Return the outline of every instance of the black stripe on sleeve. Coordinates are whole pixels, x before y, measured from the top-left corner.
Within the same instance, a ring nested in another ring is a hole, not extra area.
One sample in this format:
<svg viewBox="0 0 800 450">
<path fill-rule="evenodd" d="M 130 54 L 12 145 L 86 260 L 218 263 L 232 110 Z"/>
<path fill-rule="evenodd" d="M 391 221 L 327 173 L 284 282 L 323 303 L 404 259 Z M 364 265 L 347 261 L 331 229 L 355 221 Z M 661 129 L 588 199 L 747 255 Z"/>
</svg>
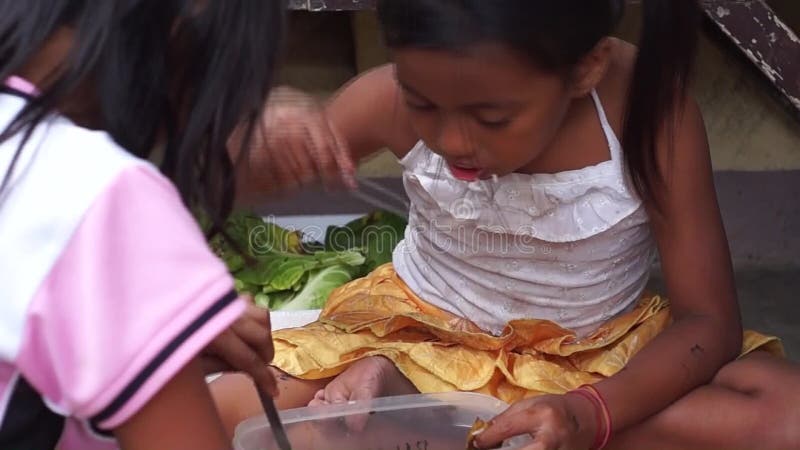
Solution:
<svg viewBox="0 0 800 450">
<path fill-rule="evenodd" d="M 34 96 L 9 87 L 8 86 L 0 85 L 0 93 L 8 94 L 20 97 L 28 101 L 33 100 Z"/>
<path fill-rule="evenodd" d="M 232 290 L 226 294 L 212 305 L 179 334 L 151 361 L 111 403 L 91 420 L 92 427 L 98 432 L 104 433 L 97 425 L 117 413 L 134 395 L 154 372 L 184 343 L 205 324 L 237 299 L 239 294 Z"/>
</svg>

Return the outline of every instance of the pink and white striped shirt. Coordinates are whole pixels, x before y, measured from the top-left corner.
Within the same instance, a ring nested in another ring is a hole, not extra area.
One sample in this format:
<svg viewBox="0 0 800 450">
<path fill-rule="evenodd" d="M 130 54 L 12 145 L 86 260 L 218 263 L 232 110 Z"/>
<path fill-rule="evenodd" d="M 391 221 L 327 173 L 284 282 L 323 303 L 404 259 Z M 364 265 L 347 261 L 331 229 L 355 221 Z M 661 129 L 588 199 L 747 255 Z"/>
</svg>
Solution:
<svg viewBox="0 0 800 450">
<path fill-rule="evenodd" d="M 233 290 L 233 283 L 225 267 L 208 249 L 204 237 L 171 183 L 149 164 L 126 153 L 104 133 L 84 129 L 57 115 L 40 124 L 22 149 L 9 185 L 0 195 L 0 449 L 40 449 L 83 450 L 117 448 L 106 432 L 131 418 L 168 380 L 241 314 L 244 306 Z M 0 130 L 4 130 L 25 104 L 24 95 L 0 94 Z M 0 179 L 4 175 L 21 141 L 18 136 L 0 144 Z"/>
</svg>

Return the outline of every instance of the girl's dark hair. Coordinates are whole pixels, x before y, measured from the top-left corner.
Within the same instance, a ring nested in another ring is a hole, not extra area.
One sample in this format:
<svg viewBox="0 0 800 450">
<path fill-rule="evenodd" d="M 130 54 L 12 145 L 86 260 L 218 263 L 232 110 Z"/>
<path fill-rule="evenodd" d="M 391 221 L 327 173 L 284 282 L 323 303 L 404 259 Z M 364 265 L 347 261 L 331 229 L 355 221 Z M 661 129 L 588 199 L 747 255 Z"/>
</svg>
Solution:
<svg viewBox="0 0 800 450">
<path fill-rule="evenodd" d="M 624 13 L 624 0 L 378 0 L 378 13 L 389 48 L 424 48 L 440 50 L 459 50 L 483 42 L 493 42 L 503 44 L 528 57 L 537 67 L 555 71 L 567 71 L 596 46 L 599 41 L 613 32 Z M 643 0 L 644 19 L 633 80 L 629 89 L 622 139 L 627 166 L 633 183 L 641 197 L 658 205 L 655 189 L 663 180 L 656 156 L 656 142 L 663 132 L 671 133 L 671 126 L 685 96 L 696 49 L 697 33 L 702 15 L 697 0 Z"/>
<path fill-rule="evenodd" d="M 57 30 L 67 29 L 73 32 L 74 42 L 67 59 L 37 97 L 31 99 L 11 124 L 0 135 L 0 143 L 18 134 L 28 138 L 35 127 L 61 106 L 74 100 L 78 91 L 90 101 L 95 127 L 105 130 L 122 147 L 138 157 L 148 158 L 157 146 L 163 145 L 162 171 L 176 184 L 187 206 L 203 209 L 215 224 L 220 224 L 231 210 L 235 193 L 234 167 L 226 145 L 233 130 L 241 124 L 249 131 L 243 145 L 245 150 L 269 92 L 284 27 L 284 1 L 273 0 L 0 0 L 0 81 L 19 70 Z M 8 183 L 21 150 L 22 144 L 4 175 L 0 193 Z"/>
</svg>

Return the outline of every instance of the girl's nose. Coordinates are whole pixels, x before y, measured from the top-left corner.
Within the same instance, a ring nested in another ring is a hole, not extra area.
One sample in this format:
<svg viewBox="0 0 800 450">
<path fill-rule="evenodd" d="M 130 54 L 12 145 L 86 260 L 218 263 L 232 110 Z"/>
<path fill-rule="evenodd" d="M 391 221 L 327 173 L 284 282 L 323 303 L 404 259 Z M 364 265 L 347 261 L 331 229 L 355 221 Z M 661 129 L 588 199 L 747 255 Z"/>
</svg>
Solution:
<svg viewBox="0 0 800 450">
<path fill-rule="evenodd" d="M 437 134 L 436 145 L 439 152 L 451 160 L 462 160 L 471 159 L 474 154 L 475 143 L 470 134 L 470 131 L 465 121 L 457 117 L 443 120 Z"/>
</svg>

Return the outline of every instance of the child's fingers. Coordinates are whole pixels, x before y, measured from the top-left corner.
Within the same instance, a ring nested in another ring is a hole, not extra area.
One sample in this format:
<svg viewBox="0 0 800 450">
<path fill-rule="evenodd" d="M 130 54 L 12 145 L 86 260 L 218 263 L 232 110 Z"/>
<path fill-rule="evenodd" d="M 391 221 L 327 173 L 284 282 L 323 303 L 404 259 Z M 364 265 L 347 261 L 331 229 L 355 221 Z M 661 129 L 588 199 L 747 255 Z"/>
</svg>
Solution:
<svg viewBox="0 0 800 450">
<path fill-rule="evenodd" d="M 269 174 L 259 173 L 260 177 L 268 176 L 274 187 L 269 191 L 274 192 L 297 189 L 314 181 L 317 177 L 314 168 L 314 163 L 308 149 L 309 145 L 304 132 L 298 129 L 276 131 L 277 137 L 273 137 L 267 147 L 266 163 Z"/>
<path fill-rule="evenodd" d="M 246 345 L 256 352 L 264 364 L 270 364 L 274 355 L 274 349 L 271 338 L 269 323 L 265 323 L 249 318 L 245 318 L 238 321 L 232 326 L 232 330 L 241 338 Z"/>
<path fill-rule="evenodd" d="M 278 172 L 286 172 L 283 178 L 289 182 L 281 187 L 292 188 L 311 183 L 317 178 L 315 167 L 315 149 L 309 136 L 309 121 L 314 122 L 306 114 L 292 113 L 287 112 L 279 118 L 275 118 L 270 128 L 272 135 L 268 140 L 265 150 L 270 165 Z"/>
<path fill-rule="evenodd" d="M 248 295 L 248 302 L 247 307 L 242 317 L 254 321 L 270 331 L 271 327 L 270 314 L 268 309 L 256 305 L 252 296 Z"/>
<path fill-rule="evenodd" d="M 313 137 L 318 144 L 322 146 L 320 149 L 325 157 L 324 164 L 319 168 L 328 187 L 343 185 L 350 189 L 355 188 L 355 166 L 352 161 L 349 149 L 346 143 L 337 132 L 334 125 L 321 114 L 319 122 L 319 126 L 313 129 Z"/>
<path fill-rule="evenodd" d="M 305 147 L 305 143 L 303 139 L 297 139 L 290 135 L 286 135 L 282 140 L 282 144 L 279 148 L 281 153 L 272 154 L 271 164 L 275 165 L 276 169 L 280 172 L 284 172 L 284 179 L 287 183 L 283 187 L 289 189 L 295 189 L 304 185 L 308 176 L 308 166 L 303 163 L 303 159 L 307 151 Z"/>
<path fill-rule="evenodd" d="M 533 429 L 537 427 L 535 416 L 527 413 L 521 408 L 516 407 L 519 403 L 510 407 L 504 412 L 490 421 L 488 427 L 476 437 L 475 444 L 480 448 L 492 448 L 500 444 L 507 439 L 517 436 L 527 434 Z M 539 447 L 531 447 L 535 450 Z M 538 441 L 535 445 L 539 445 Z"/>
<path fill-rule="evenodd" d="M 328 127 L 335 144 L 333 155 L 341 172 L 341 176 L 347 189 L 357 189 L 357 183 L 355 175 L 356 171 L 356 166 L 353 160 L 348 146 L 344 138 L 341 136 L 336 127 L 329 123 Z"/>
<path fill-rule="evenodd" d="M 216 338 L 210 346 L 210 350 L 213 355 L 225 361 L 232 369 L 243 372 L 251 376 L 258 387 L 271 395 L 276 396 L 278 393 L 276 380 L 266 361 L 238 335 L 229 329 Z"/>
<path fill-rule="evenodd" d="M 349 392 L 346 392 L 340 385 L 333 383 L 329 383 L 326 387 L 324 391 L 324 399 L 329 403 L 337 404 L 338 403 L 344 403 L 348 401 L 349 397 Z"/>
<path fill-rule="evenodd" d="M 291 189 L 299 187 L 300 183 L 296 176 L 300 168 L 295 156 L 294 145 L 285 132 L 277 131 L 270 134 L 264 147 L 257 149 L 258 155 L 258 163 L 251 170 L 259 181 L 258 185 L 269 192 L 274 193 L 286 189 Z"/>
<path fill-rule="evenodd" d="M 334 159 L 335 143 L 328 127 L 327 122 L 320 114 L 312 120 L 310 125 L 306 129 L 306 138 L 308 153 L 311 158 L 315 172 L 318 174 L 326 188 L 331 188 L 339 184 L 341 179 L 335 158 Z"/>
<path fill-rule="evenodd" d="M 346 186 L 351 186 L 354 179 L 354 166 L 350 160 L 349 152 L 343 140 L 339 139 L 327 118 L 323 107 L 312 97 L 299 91 L 286 89 L 272 95 L 272 101 L 276 106 L 272 108 L 273 123 L 270 128 L 282 134 L 289 135 L 289 140 L 296 143 L 300 143 L 305 146 L 302 156 L 310 159 L 308 167 L 314 175 L 320 177 L 326 186 L 331 187 L 338 185 L 343 182 Z M 279 147 L 269 147 L 281 151 L 285 150 Z M 296 136 L 300 132 L 303 136 Z"/>
<path fill-rule="evenodd" d="M 317 180 L 319 177 L 315 168 L 316 150 L 313 143 L 310 138 L 308 128 L 305 124 L 291 124 L 287 133 L 289 133 L 287 140 L 290 144 L 288 150 L 295 162 L 294 176 L 298 181 L 300 186 L 307 185 Z M 275 154 L 274 159 L 278 164 L 282 159 L 282 154 Z"/>
<path fill-rule="evenodd" d="M 215 356 L 211 355 L 203 355 L 200 359 L 204 372 L 207 375 L 215 374 L 225 372 L 230 370 L 230 366 L 223 360 Z"/>
<path fill-rule="evenodd" d="M 317 391 L 312 399 L 309 403 L 308 406 L 319 406 L 328 405 L 329 403 L 325 398 L 325 390 L 323 389 L 319 389 L 321 390 Z"/>
</svg>

